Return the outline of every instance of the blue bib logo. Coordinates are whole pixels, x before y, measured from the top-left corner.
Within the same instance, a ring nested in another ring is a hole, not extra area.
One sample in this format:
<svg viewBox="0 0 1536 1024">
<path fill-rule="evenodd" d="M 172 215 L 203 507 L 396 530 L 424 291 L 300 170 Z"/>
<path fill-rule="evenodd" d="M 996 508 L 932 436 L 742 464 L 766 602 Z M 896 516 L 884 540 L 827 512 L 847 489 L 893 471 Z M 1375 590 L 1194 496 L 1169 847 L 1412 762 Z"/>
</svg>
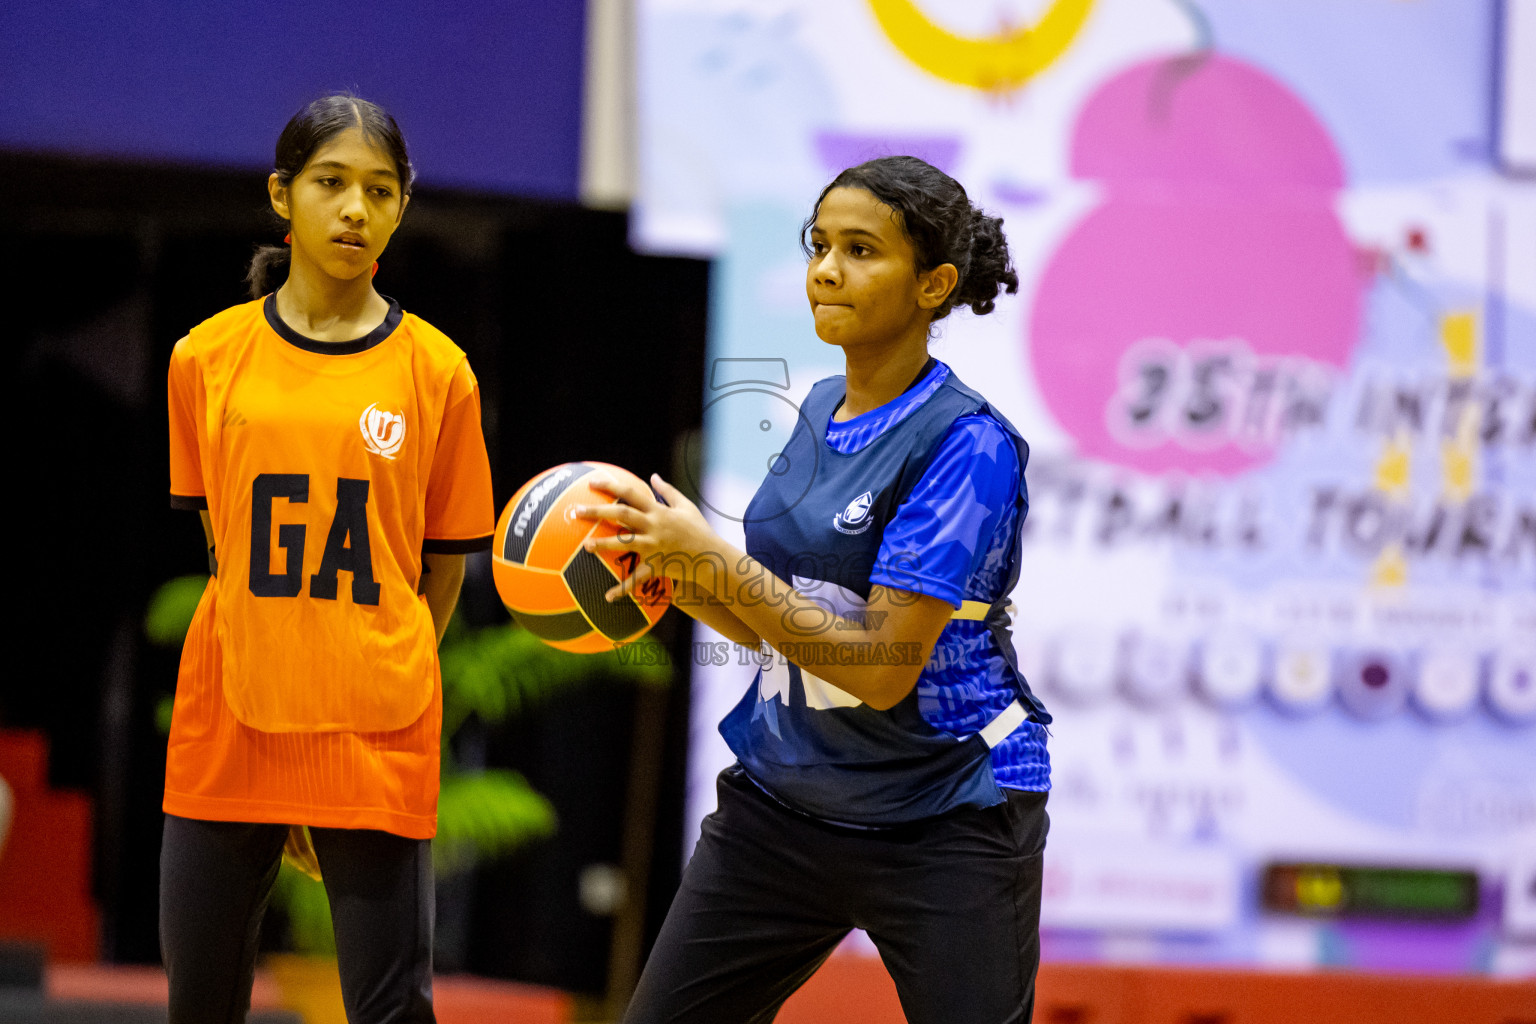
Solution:
<svg viewBox="0 0 1536 1024">
<path fill-rule="evenodd" d="M 833 525 L 841 533 L 852 535 L 860 534 L 868 530 L 872 522 L 869 514 L 873 499 L 871 491 L 866 491 L 850 502 L 844 510 L 833 517 Z"/>
</svg>

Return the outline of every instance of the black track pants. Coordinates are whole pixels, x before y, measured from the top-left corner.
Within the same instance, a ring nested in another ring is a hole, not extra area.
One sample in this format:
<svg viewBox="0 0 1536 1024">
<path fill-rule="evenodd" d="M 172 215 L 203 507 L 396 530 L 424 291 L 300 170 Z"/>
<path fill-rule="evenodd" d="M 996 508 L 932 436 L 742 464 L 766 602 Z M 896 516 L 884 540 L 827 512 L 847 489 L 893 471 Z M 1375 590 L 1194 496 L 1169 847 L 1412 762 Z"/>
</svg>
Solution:
<svg viewBox="0 0 1536 1024">
<path fill-rule="evenodd" d="M 170 1024 L 232 1024 L 243 1021 L 249 1008 L 260 925 L 278 869 L 288 826 L 196 820 L 167 815 L 161 855 L 160 928 L 162 955 L 170 983 Z M 372 830 L 311 828 L 311 834 L 324 878 L 334 923 L 343 996 L 350 1023 L 432 1022 L 431 959 L 434 894 L 429 842 Z"/>
<path fill-rule="evenodd" d="M 787 997 L 811 976 L 852 927 L 866 929 L 893 979 L 909 1024 L 1027 1024 L 1032 1014 L 1039 950 L 1038 926 L 1044 846 L 1048 825 L 1045 794 L 1007 790 L 1005 804 L 985 809 L 964 809 L 933 820 L 876 832 L 839 828 L 792 813 L 763 794 L 735 767 L 720 775 L 719 809 L 705 820 L 701 837 L 624 1019 L 627 1024 L 768 1024 Z"/>
</svg>

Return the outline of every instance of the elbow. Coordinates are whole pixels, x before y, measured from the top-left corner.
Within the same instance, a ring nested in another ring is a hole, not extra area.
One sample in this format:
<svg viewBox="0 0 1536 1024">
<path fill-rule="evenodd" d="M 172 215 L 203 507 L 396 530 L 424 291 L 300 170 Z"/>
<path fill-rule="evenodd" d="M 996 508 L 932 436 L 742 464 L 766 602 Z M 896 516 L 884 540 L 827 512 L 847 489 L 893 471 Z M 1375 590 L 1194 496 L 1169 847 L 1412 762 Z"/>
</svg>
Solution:
<svg viewBox="0 0 1536 1024">
<path fill-rule="evenodd" d="M 911 692 L 915 686 L 921 671 L 912 671 L 906 666 L 893 666 L 882 671 L 873 679 L 869 681 L 867 693 L 863 697 L 864 703 L 875 710 L 886 711 L 901 703 Z"/>
</svg>

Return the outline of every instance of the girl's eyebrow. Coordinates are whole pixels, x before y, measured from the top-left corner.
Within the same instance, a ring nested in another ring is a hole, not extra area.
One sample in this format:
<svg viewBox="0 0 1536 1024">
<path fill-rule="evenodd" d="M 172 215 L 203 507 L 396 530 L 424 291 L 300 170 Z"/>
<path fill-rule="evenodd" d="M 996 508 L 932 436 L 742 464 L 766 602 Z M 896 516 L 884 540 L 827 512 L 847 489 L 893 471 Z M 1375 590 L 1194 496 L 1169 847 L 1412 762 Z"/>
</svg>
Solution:
<svg viewBox="0 0 1536 1024">
<path fill-rule="evenodd" d="M 835 233 L 845 237 L 858 236 L 878 241 L 881 236 L 876 233 L 866 229 L 854 227 L 838 229 Z M 814 225 L 809 233 L 813 236 L 818 235 L 826 236 L 829 232 L 825 229 Z"/>
<path fill-rule="evenodd" d="M 311 167 L 318 169 L 351 170 L 353 166 L 337 160 L 326 160 L 313 163 Z M 398 173 L 388 168 L 378 168 L 365 172 L 374 176 L 380 176 L 392 178 L 398 180 Z"/>
</svg>

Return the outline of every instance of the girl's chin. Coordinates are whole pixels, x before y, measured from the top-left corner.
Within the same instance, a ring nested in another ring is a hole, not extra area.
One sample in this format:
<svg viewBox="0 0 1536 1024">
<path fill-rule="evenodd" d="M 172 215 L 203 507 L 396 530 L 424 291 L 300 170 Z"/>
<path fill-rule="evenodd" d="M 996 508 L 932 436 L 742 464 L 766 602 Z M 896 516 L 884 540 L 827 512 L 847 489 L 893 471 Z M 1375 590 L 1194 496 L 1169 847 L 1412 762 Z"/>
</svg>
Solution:
<svg viewBox="0 0 1536 1024">
<path fill-rule="evenodd" d="M 328 261 L 323 267 L 328 276 L 341 281 L 352 281 L 362 277 L 370 276 L 372 261 L 359 265 L 350 260 L 344 261 Z"/>
</svg>

